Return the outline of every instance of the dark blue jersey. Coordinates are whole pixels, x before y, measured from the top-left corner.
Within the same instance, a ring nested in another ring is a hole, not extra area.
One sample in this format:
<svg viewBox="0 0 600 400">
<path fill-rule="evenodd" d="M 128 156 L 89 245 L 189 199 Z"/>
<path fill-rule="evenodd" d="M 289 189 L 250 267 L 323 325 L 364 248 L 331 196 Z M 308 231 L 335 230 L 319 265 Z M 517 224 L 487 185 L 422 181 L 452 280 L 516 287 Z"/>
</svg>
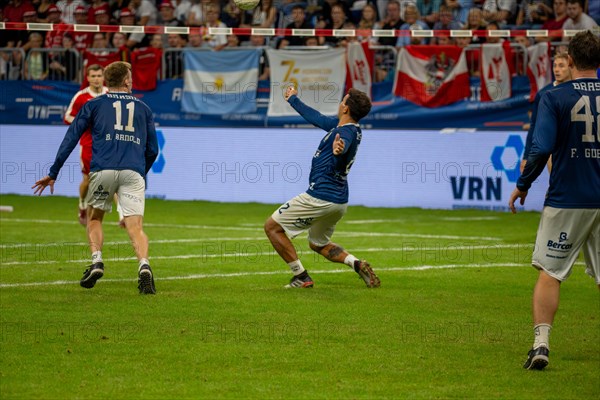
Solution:
<svg viewBox="0 0 600 400">
<path fill-rule="evenodd" d="M 600 79 L 586 78 L 567 82 L 548 90 L 541 98 L 531 149 L 524 172 L 517 182 L 517 186 L 521 191 L 526 191 L 543 170 L 550 155 L 552 155 L 552 168 L 549 187 L 546 198 L 545 205 L 558 208 L 600 208 Z"/>
<path fill-rule="evenodd" d="M 56 159 L 48 175 L 55 180 L 59 171 L 87 128 L 91 128 L 92 142 L 92 156 L 90 168 L 91 172 L 103 170 L 132 170 L 137 172 L 144 178 L 158 155 L 158 143 L 151 110 L 146 104 L 130 94 L 124 93 L 108 93 L 85 103 L 69 127 L 58 151 Z"/>
<path fill-rule="evenodd" d="M 533 138 L 533 133 L 535 128 L 539 105 L 542 95 L 548 90 L 554 87 L 554 83 L 545 86 L 537 92 L 536 96 L 535 96 L 531 112 L 531 118 L 530 127 L 527 134 L 525 147 L 522 158 L 526 160 L 528 158 Z"/>
<path fill-rule="evenodd" d="M 348 124 L 337 126 L 339 119 L 325 116 L 305 104 L 296 96 L 290 96 L 289 103 L 307 121 L 328 132 L 321 141 L 317 150 L 313 157 L 307 193 L 316 198 L 334 203 L 343 204 L 348 202 L 349 193 L 347 179 L 351 167 L 354 162 L 362 137 L 361 128 L 356 124 Z M 333 143 L 338 133 L 345 144 L 344 152 L 336 157 L 333 153 Z"/>
</svg>

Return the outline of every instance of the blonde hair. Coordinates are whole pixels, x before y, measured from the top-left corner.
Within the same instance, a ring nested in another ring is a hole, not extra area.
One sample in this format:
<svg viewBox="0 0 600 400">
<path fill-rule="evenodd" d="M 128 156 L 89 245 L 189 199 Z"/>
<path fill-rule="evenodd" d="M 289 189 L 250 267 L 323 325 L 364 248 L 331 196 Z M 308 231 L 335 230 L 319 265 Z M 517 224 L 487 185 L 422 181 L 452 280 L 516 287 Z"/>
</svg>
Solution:
<svg viewBox="0 0 600 400">
<path fill-rule="evenodd" d="M 118 88 L 124 86 L 124 81 L 127 76 L 129 71 L 131 71 L 131 64 L 126 62 L 118 61 L 112 63 L 105 68 L 104 74 L 105 82 L 107 87 L 112 88 Z"/>
</svg>

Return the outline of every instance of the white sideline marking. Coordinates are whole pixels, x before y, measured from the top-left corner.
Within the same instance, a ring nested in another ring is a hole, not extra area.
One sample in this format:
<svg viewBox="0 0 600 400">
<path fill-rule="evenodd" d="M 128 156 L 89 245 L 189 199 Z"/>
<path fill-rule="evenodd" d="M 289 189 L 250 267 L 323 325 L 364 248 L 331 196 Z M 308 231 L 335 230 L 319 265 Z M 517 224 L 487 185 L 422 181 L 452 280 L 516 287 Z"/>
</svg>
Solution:
<svg viewBox="0 0 600 400">
<path fill-rule="evenodd" d="M 370 252 L 400 252 L 431 251 L 447 251 L 468 250 L 485 249 L 516 248 L 522 246 L 518 244 L 503 244 L 488 246 L 483 245 L 469 246 L 446 246 L 428 247 L 408 246 L 397 248 L 359 248 L 351 250 L 353 253 Z M 218 254 L 195 254 L 164 256 L 152 256 L 149 260 L 187 259 L 202 258 L 251 257 L 271 255 L 276 256 L 275 251 L 268 251 L 266 252 L 226 253 Z M 80 259 L 76 260 L 67 260 L 21 261 L 3 262 L 0 267 L 24 265 L 59 264 L 70 263 L 78 263 L 85 264 L 91 261 L 88 259 Z M 117 262 L 137 260 L 137 257 L 110 258 L 103 259 L 106 262 Z"/>
<path fill-rule="evenodd" d="M 348 220 L 344 222 L 347 224 L 355 225 L 364 224 L 389 223 L 392 222 L 404 222 L 415 221 L 410 219 L 405 218 L 403 219 L 376 219 L 354 220 Z M 490 217 L 442 217 L 439 219 L 447 221 L 467 221 L 490 220 L 496 220 L 500 217 L 488 216 Z"/>
<path fill-rule="evenodd" d="M 246 227 L 215 226 L 207 225 L 188 225 L 152 223 L 143 223 L 144 227 L 154 227 L 177 228 L 202 229 L 212 229 L 229 230 L 254 231 L 257 229 Z M 7 218 L 1 218 L 2 222 L 19 222 L 36 223 L 59 224 L 66 224 L 70 225 L 79 224 L 79 221 L 56 220 L 40 219 Z M 115 225 L 116 227 L 116 220 Z"/>
<path fill-rule="evenodd" d="M 521 267 L 526 265 L 517 263 L 499 263 L 497 264 L 463 264 L 435 265 L 425 265 L 410 267 L 399 267 L 377 268 L 377 272 L 419 271 L 464 268 L 487 268 L 510 267 Z M 285 270 L 279 270 L 275 271 L 240 272 L 228 273 L 206 274 L 197 274 L 182 276 L 175 276 L 155 278 L 156 281 L 191 280 L 197 279 L 218 278 L 227 278 L 251 276 L 278 275 L 290 275 L 289 271 Z M 39 282 L 13 283 L 0 284 L 0 288 L 63 285 L 79 284 L 79 281 L 69 281 L 59 280 L 61 281 Z M 350 268 L 345 269 L 323 270 L 311 270 L 311 273 L 318 274 L 335 274 L 353 272 Z M 102 279 L 102 282 L 126 282 L 137 281 L 137 279 Z"/>
<path fill-rule="evenodd" d="M 496 241 L 502 241 L 502 238 L 490 237 L 464 236 L 450 235 L 434 235 L 424 234 L 402 233 L 383 233 L 361 232 L 346 232 L 340 231 L 335 233 L 336 236 L 340 236 L 353 237 L 357 236 L 384 237 L 413 237 L 439 239 L 475 240 Z M 194 229 L 236 230 L 245 231 L 255 231 L 258 229 L 247 227 L 232 227 L 201 225 L 186 225 L 168 224 L 144 223 L 145 227 L 185 228 Z M 1 222 L 31 222 L 38 223 L 61 224 L 70 224 L 68 225 L 78 224 L 77 221 L 34 219 L 2 218 Z"/>
<path fill-rule="evenodd" d="M 441 220 L 448 221 L 476 221 L 483 220 L 481 221 L 490 220 L 497 220 L 500 218 L 498 217 L 489 216 L 487 217 L 444 217 L 440 218 Z"/>
<path fill-rule="evenodd" d="M 155 240 L 150 240 L 149 244 L 177 243 L 213 242 L 218 241 L 240 241 L 263 240 L 263 239 L 267 240 L 266 236 L 262 236 L 260 237 L 230 237 L 208 238 L 171 239 Z M 13 243 L 0 245 L 0 248 L 6 249 L 7 248 L 15 248 L 29 246 L 37 248 L 48 247 L 75 246 L 88 246 L 89 242 L 75 242 L 53 243 L 40 243 L 42 244 L 27 242 L 20 243 Z M 104 246 L 113 245 L 130 244 L 130 241 L 113 241 L 109 242 L 104 242 Z"/>
</svg>

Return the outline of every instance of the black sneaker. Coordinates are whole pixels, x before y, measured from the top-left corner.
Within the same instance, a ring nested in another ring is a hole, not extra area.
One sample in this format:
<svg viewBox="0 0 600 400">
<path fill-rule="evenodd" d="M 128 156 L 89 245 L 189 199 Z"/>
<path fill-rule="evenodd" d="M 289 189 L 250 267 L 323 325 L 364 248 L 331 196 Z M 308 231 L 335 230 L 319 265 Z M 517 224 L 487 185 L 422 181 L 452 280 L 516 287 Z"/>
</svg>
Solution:
<svg viewBox="0 0 600 400">
<path fill-rule="evenodd" d="M 91 265 L 85 270 L 82 278 L 80 281 L 80 286 L 86 288 L 90 289 L 94 287 L 97 280 L 103 276 L 104 270 L 104 265 L 102 262 L 98 262 Z"/>
<path fill-rule="evenodd" d="M 145 264 L 140 268 L 138 275 L 138 287 L 140 294 L 156 294 L 156 291 L 152 271 L 149 265 Z"/>
<path fill-rule="evenodd" d="M 542 370 L 548 365 L 549 361 L 549 350 L 546 346 L 541 346 L 536 349 L 533 349 L 529 351 L 527 360 L 523 366 L 523 368 L 530 370 Z"/>
<path fill-rule="evenodd" d="M 370 265 L 366 260 L 356 260 L 354 263 L 354 269 L 363 280 L 368 288 L 375 288 L 380 287 L 380 280 L 376 274 L 375 274 Z"/>
<path fill-rule="evenodd" d="M 284 287 L 286 288 L 312 288 L 315 284 L 306 271 L 305 270 L 302 274 L 292 277 L 289 284 Z"/>
</svg>

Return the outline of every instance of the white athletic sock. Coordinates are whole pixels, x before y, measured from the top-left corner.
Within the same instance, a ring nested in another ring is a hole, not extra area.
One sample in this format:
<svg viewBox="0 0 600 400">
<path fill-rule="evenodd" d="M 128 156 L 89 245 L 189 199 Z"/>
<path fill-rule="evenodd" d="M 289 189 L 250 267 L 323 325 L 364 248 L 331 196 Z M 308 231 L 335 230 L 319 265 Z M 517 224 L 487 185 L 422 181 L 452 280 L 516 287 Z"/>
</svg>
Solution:
<svg viewBox="0 0 600 400">
<path fill-rule="evenodd" d="M 295 276 L 302 274 L 305 270 L 300 260 L 299 259 L 292 262 L 288 263 L 289 266 Z"/>
<path fill-rule="evenodd" d="M 96 251 L 92 253 L 92 264 L 93 264 L 104 261 L 102 259 L 102 252 L 100 251 Z"/>
<path fill-rule="evenodd" d="M 534 340 L 533 349 L 536 349 L 541 346 L 546 346 L 549 350 L 549 335 L 552 328 L 551 324 L 539 324 L 534 327 L 534 333 L 535 335 Z"/>
<path fill-rule="evenodd" d="M 348 254 L 344 260 L 344 263 L 349 266 L 349 267 L 354 268 L 354 262 L 358 260 L 356 257 L 351 254 Z"/>
<path fill-rule="evenodd" d="M 145 258 L 142 258 L 139 262 L 139 263 L 138 271 L 142 269 L 140 268 L 144 265 L 149 265 L 149 260 Z"/>
</svg>

